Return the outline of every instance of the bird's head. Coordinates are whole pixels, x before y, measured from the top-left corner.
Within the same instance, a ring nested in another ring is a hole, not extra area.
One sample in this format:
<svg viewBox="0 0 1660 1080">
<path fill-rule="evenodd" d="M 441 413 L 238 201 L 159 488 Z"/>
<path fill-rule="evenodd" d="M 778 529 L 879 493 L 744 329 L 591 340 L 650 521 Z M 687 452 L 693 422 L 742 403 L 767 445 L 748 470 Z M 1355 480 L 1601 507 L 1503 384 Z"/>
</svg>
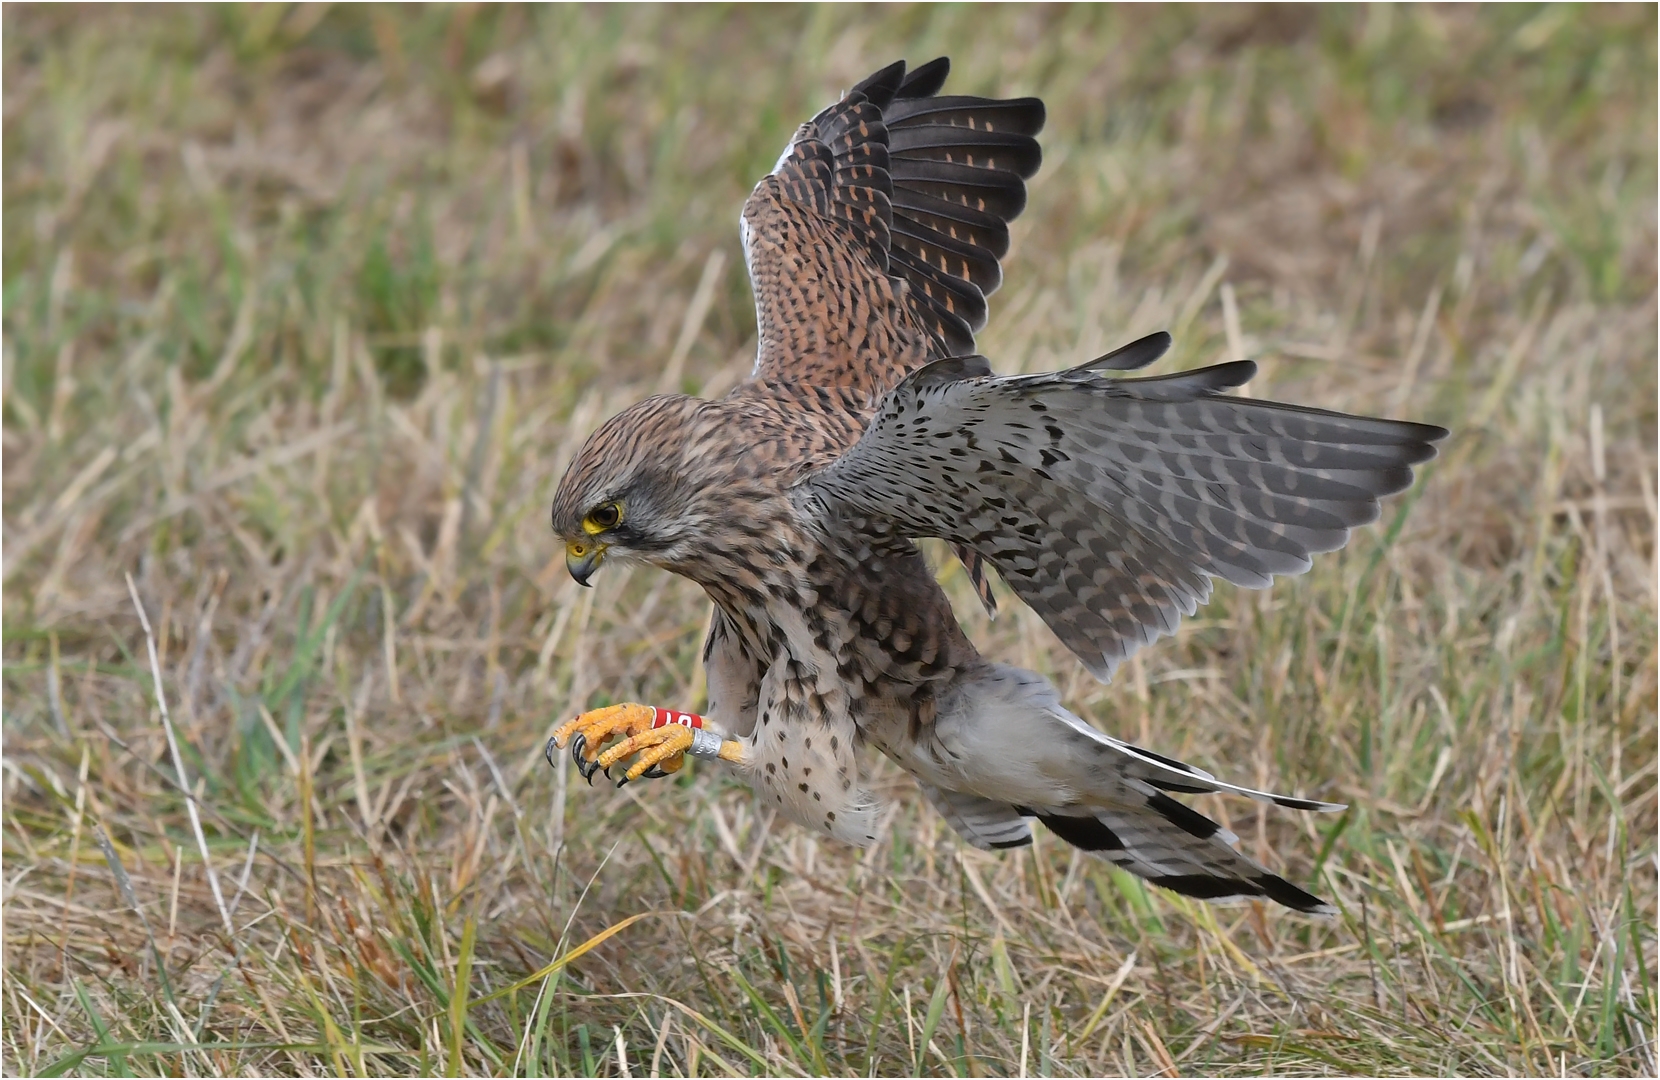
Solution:
<svg viewBox="0 0 1660 1080">
<path fill-rule="evenodd" d="M 688 441 L 701 401 L 680 395 L 649 397 L 609 419 L 588 439 L 563 476 L 552 504 L 552 527 L 566 546 L 568 572 L 583 586 L 602 562 L 641 560 L 671 566 L 697 547 L 704 525 L 698 486 L 687 467 Z"/>
</svg>

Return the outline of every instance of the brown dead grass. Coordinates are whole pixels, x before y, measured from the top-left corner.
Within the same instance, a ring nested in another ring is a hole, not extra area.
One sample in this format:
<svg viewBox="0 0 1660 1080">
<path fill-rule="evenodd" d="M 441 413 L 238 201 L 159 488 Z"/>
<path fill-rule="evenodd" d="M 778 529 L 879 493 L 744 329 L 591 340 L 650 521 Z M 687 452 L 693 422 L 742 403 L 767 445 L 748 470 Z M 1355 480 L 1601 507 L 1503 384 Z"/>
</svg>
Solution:
<svg viewBox="0 0 1660 1080">
<path fill-rule="evenodd" d="M 4 29 L 5 1067 L 9 1072 L 200 1073 L 1652 1073 L 1655 1067 L 1655 20 L 1651 8 L 318 9 L 7 9 Z M 1045 155 L 982 346 L 1003 371 L 1057 368 L 1159 327 L 1177 336 L 1166 370 L 1238 355 L 1260 362 L 1253 394 L 1445 423 L 1455 435 L 1412 493 L 1307 577 L 1219 600 L 1103 688 L 1023 609 L 989 624 L 950 572 L 965 626 L 990 654 L 1046 671 L 1096 723 L 1244 782 L 1350 801 L 1336 822 L 1208 800 L 1255 855 L 1336 899 L 1345 915 L 1330 925 L 1158 894 L 1056 843 L 994 857 L 963 848 L 893 769 L 872 763 L 889 807 L 876 848 L 852 852 L 776 822 L 743 788 L 709 770 L 617 792 L 587 789 L 540 758 L 547 731 L 580 707 L 629 698 L 695 708 L 706 600 L 686 582 L 641 570 L 573 589 L 544 523 L 552 488 L 581 438 L 609 413 L 667 384 L 714 395 L 745 375 L 754 325 L 734 227 L 738 205 L 796 122 L 877 63 L 951 53 L 955 88 L 1046 97 Z M 143 605 L 201 830 L 178 783 L 127 573 Z"/>
</svg>

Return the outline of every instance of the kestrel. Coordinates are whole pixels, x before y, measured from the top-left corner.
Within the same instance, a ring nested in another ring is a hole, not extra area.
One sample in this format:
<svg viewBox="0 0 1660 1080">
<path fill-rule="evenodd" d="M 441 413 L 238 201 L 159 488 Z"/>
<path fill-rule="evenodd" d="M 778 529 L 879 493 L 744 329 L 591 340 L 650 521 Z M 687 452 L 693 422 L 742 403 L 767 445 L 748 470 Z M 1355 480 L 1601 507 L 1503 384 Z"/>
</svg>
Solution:
<svg viewBox="0 0 1660 1080">
<path fill-rule="evenodd" d="M 1255 374 L 1252 362 L 1237 362 L 1155 377 L 1123 378 L 1163 354 L 1170 337 L 1160 332 L 1065 372 L 1001 377 L 973 350 L 1030 177 L 1039 166 L 1043 102 L 940 95 L 949 65 L 944 57 L 909 72 L 901 61 L 874 73 L 800 128 L 742 208 L 742 242 L 756 302 L 758 353 L 751 377 L 718 401 L 680 395 L 651 396 L 610 419 L 583 446 L 557 488 L 551 515 L 573 577 L 583 585 L 603 562 L 644 561 L 700 583 L 715 605 L 704 651 L 709 699 L 702 715 L 627 703 L 593 710 L 559 727 L 548 749 L 569 747 L 585 777 L 628 763 L 620 783 L 676 771 L 688 753 L 729 763 L 780 813 L 811 830 L 861 846 L 875 841 L 877 804 L 861 785 L 857 748 L 872 745 L 913 775 L 932 804 L 970 845 L 988 849 L 1029 845 L 1034 817 L 1059 837 L 1157 885 L 1203 900 L 1264 897 L 1301 912 L 1330 914 L 1332 907 L 1234 849 L 1234 835 L 1171 795 L 1222 791 L 1301 810 L 1338 811 L 1336 804 L 1253 791 L 1099 732 L 1069 711 L 1043 676 L 983 657 L 963 632 L 915 541 L 929 536 L 950 542 L 989 607 L 988 565 L 1100 679 L 1208 600 L 1213 578 L 1256 589 L 1303 570 L 1379 514 L 1379 497 L 1405 489 L 1445 429 L 1225 395 Z"/>
</svg>

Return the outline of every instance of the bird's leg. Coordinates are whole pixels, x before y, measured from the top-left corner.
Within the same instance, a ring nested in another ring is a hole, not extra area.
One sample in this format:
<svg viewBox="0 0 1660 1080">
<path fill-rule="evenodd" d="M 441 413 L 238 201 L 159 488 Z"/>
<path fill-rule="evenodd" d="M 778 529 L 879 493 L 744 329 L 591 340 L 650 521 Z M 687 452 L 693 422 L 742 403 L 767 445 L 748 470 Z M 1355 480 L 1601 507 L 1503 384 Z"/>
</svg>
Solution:
<svg viewBox="0 0 1660 1080">
<path fill-rule="evenodd" d="M 628 703 L 591 710 L 562 725 L 551 737 L 545 752 L 551 764 L 553 751 L 569 745 L 578 769 L 590 782 L 595 771 L 608 768 L 637 753 L 640 758 L 629 768 L 619 786 L 639 778 L 660 778 L 681 769 L 686 753 L 741 763 L 743 759 L 741 743 L 724 738 L 710 721 L 695 714 Z M 620 736 L 623 741 L 605 750 L 605 743 Z"/>
</svg>

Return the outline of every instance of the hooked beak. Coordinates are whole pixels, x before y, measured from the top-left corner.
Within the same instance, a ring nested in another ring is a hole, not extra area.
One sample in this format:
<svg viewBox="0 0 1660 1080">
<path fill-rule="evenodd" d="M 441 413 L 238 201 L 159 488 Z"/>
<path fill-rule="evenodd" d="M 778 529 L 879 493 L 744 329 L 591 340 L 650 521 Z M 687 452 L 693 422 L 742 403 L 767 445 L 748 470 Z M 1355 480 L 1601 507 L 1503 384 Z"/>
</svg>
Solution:
<svg viewBox="0 0 1660 1080">
<path fill-rule="evenodd" d="M 571 542 L 567 544 L 567 569 L 573 579 L 582 587 L 590 587 L 589 579 L 603 560 L 606 545 L 589 541 L 585 542 Z"/>
</svg>

